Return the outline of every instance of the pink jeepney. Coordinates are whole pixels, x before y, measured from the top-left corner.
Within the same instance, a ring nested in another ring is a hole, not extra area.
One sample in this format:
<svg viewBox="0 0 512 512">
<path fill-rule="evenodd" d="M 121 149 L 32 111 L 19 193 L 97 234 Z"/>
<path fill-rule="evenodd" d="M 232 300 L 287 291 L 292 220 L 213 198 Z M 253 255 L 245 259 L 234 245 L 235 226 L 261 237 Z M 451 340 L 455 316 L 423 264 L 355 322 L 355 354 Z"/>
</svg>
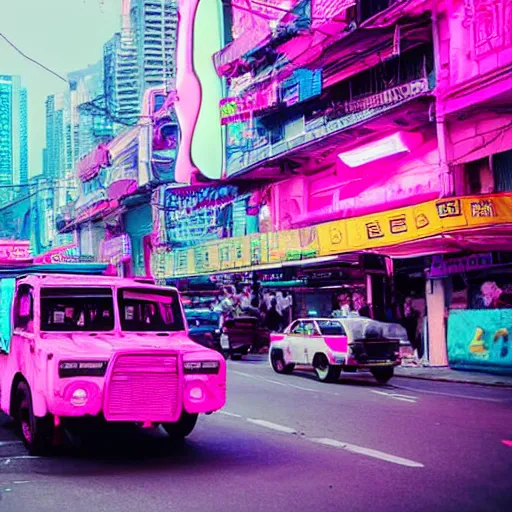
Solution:
<svg viewBox="0 0 512 512">
<path fill-rule="evenodd" d="M 223 408 L 226 398 L 226 365 L 221 355 L 194 342 L 187 335 L 187 326 L 178 292 L 174 288 L 161 287 L 135 280 L 98 275 L 32 274 L 6 280 L 0 277 L 0 284 L 4 289 L 1 295 L 0 323 L 3 323 L 0 349 L 0 408 L 17 421 L 24 442 L 32 453 L 45 452 L 53 445 L 58 429 L 81 418 L 93 418 L 114 422 L 134 422 L 148 427 L 161 425 L 171 436 L 184 438 L 192 431 L 200 413 L 208 414 Z M 5 307 L 9 299 L 5 290 L 11 286 L 10 307 Z"/>
</svg>

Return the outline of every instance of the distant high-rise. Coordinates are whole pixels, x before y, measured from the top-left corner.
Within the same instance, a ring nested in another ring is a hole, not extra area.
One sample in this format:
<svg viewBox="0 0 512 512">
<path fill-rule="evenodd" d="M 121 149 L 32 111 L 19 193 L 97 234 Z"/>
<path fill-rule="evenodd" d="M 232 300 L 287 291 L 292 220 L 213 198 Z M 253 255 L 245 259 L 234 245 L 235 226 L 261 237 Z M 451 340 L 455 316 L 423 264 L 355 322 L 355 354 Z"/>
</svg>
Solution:
<svg viewBox="0 0 512 512">
<path fill-rule="evenodd" d="M 28 134 L 27 111 L 27 90 L 21 86 L 21 76 L 0 75 L 0 184 L 7 185 L 25 185 L 28 180 Z"/>
<path fill-rule="evenodd" d="M 62 178 L 66 175 L 67 167 L 66 157 L 68 153 L 66 131 L 66 109 L 70 111 L 66 103 L 68 99 L 66 94 L 61 93 L 48 96 L 46 100 L 46 150 L 43 154 L 43 169 L 46 178 Z"/>
<path fill-rule="evenodd" d="M 143 96 L 147 88 L 164 85 L 170 88 L 174 86 L 176 41 L 178 14 L 177 0 L 123 0 L 122 11 L 122 30 L 114 35 L 104 46 L 105 101 L 107 112 L 122 125 L 135 123 L 140 115 Z"/>
<path fill-rule="evenodd" d="M 115 34 L 104 46 L 104 81 L 105 103 L 108 115 L 121 124 L 133 124 L 137 121 L 139 113 L 139 102 L 136 60 L 136 49 L 130 32 L 123 29 L 123 32 Z"/>
<path fill-rule="evenodd" d="M 171 87 L 174 81 L 176 61 L 176 46 L 178 15 L 178 0 L 131 0 L 131 28 L 134 35 L 137 57 L 139 102 L 141 101 L 145 90 L 152 87 L 165 85 Z"/>
</svg>

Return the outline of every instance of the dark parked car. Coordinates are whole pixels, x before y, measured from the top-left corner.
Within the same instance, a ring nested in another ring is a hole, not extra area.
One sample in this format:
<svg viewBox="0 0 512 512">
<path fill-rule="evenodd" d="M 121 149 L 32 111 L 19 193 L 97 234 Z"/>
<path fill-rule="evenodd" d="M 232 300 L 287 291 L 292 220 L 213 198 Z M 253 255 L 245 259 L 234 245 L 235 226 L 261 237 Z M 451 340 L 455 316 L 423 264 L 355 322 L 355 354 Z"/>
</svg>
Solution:
<svg viewBox="0 0 512 512">
<path fill-rule="evenodd" d="M 223 328 L 220 342 L 224 355 L 227 357 L 231 356 L 232 360 L 238 360 L 249 353 L 259 353 L 270 345 L 270 331 L 261 325 L 260 319 L 253 317 L 245 316 L 232 319 L 226 321 Z"/>
<path fill-rule="evenodd" d="M 185 313 L 189 328 L 189 337 L 195 341 L 206 347 L 221 351 L 220 344 L 219 314 L 208 309 L 185 309 Z"/>
</svg>

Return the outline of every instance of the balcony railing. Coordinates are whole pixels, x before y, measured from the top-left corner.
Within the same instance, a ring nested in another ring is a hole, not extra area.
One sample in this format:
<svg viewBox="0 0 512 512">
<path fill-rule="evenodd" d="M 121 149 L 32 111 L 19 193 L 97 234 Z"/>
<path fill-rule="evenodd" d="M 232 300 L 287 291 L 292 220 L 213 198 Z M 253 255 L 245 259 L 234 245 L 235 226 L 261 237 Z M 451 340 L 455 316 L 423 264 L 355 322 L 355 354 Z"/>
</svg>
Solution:
<svg viewBox="0 0 512 512">
<path fill-rule="evenodd" d="M 294 126 L 293 135 L 289 138 L 274 141 L 270 131 L 262 135 L 256 133 L 252 134 L 246 134 L 240 139 L 244 141 L 244 146 L 228 146 L 227 175 L 234 175 L 263 162 L 286 154 L 295 149 L 323 138 L 337 133 L 398 107 L 414 99 L 429 93 L 434 88 L 434 81 L 432 76 L 419 78 L 375 94 L 365 96 L 341 103 L 334 108 L 327 110 L 320 117 L 304 122 L 302 131 L 296 129 L 297 121 L 293 121 Z M 283 133 L 288 132 L 285 126 Z"/>
</svg>

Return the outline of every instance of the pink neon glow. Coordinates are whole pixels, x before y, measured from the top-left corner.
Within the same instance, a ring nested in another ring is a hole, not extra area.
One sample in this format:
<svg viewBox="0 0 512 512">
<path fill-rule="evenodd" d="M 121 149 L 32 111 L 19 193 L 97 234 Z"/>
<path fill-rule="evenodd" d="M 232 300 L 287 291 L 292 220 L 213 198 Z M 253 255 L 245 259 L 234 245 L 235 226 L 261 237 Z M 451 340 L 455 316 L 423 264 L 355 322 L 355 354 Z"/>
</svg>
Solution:
<svg viewBox="0 0 512 512">
<path fill-rule="evenodd" d="M 176 161 L 175 180 L 179 183 L 189 183 L 195 167 L 191 157 L 191 149 L 194 130 L 199 116 L 201 100 L 201 88 L 199 80 L 194 70 L 193 61 L 193 52 L 194 22 L 199 0 L 179 0 L 179 20 L 177 40 L 177 74 L 176 79 L 178 96 L 176 101 L 175 108 L 181 130 L 181 138 Z"/>
<path fill-rule="evenodd" d="M 339 352 L 343 353 L 347 351 L 348 347 L 348 341 L 347 336 L 325 336 L 324 338 L 325 344 L 334 352 Z"/>
<path fill-rule="evenodd" d="M 15 331 L 12 335 L 9 354 L 0 354 L 0 409 L 9 414 L 11 389 L 15 375 L 21 373 L 27 380 L 31 390 L 35 416 L 43 417 L 48 413 L 58 416 L 71 416 L 96 415 L 103 411 L 107 419 L 119 421 L 176 421 L 183 407 L 189 413 L 213 412 L 222 408 L 226 400 L 226 365 L 223 357 L 216 352 L 205 348 L 189 339 L 186 331 L 168 333 L 169 336 L 155 336 L 150 333 L 121 332 L 117 326 L 113 332 L 97 332 L 95 337 L 86 332 L 40 332 L 40 311 L 37 307 L 34 311 L 34 334 L 28 334 L 34 350 L 28 351 L 27 334 L 21 336 Z M 147 378 L 141 370 L 141 363 L 149 371 L 152 366 L 174 361 L 175 397 L 170 409 L 160 406 L 166 401 L 165 390 L 161 392 L 148 418 L 146 403 L 140 400 L 126 401 L 132 389 L 146 400 L 155 393 L 154 378 L 158 373 L 148 373 Z M 113 277 L 64 276 L 48 275 L 44 283 L 48 286 L 70 287 L 70 292 L 80 286 L 98 286 L 148 289 L 148 285 L 143 285 L 132 280 Z M 105 377 L 75 377 L 64 379 L 57 377 L 60 360 L 97 361 L 110 361 Z M 219 361 L 219 373 L 210 375 L 184 375 L 177 363 L 182 360 L 187 361 Z M 30 276 L 23 281 L 33 286 L 34 292 L 38 296 L 41 283 L 38 277 Z M 191 396 L 190 389 L 200 388 L 203 392 L 201 397 Z M 133 364 L 137 364 L 137 372 L 133 373 Z M 151 393 L 144 393 L 152 386 Z"/>
<path fill-rule="evenodd" d="M 512 448 L 512 440 L 502 440 L 502 442 L 504 445 Z"/>
<path fill-rule="evenodd" d="M 357 168 L 350 168 L 340 162 L 338 166 L 310 176 L 299 176 L 272 186 L 272 214 L 275 221 L 275 229 L 305 226 L 334 219 L 358 216 L 416 204 L 421 202 L 439 198 L 442 190 L 441 177 L 439 171 L 439 151 L 435 139 L 431 139 L 412 152 L 408 153 L 393 161 L 392 171 L 383 173 L 381 161 L 376 161 Z"/>
<path fill-rule="evenodd" d="M 410 133 L 398 132 L 390 136 L 366 145 L 361 146 L 353 150 L 340 153 L 338 156 L 342 162 L 350 167 L 356 167 L 391 156 L 411 151 L 420 145 L 423 140 L 421 133 Z"/>
</svg>

